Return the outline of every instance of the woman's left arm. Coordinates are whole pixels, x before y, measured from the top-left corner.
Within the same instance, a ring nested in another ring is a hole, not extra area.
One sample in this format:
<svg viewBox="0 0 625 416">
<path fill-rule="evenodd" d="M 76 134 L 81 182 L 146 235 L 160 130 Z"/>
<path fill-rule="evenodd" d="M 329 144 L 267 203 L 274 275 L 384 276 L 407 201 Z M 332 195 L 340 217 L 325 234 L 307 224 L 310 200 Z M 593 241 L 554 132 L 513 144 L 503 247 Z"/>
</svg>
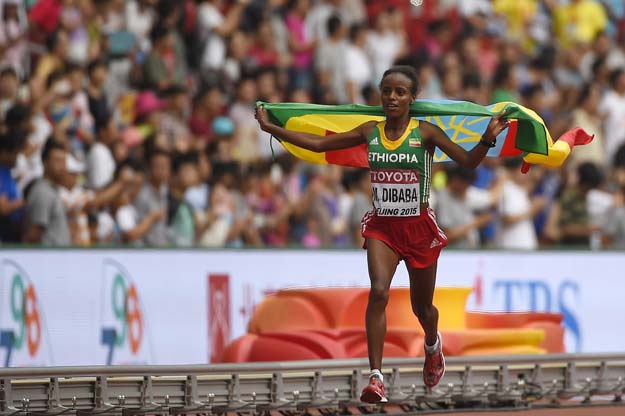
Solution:
<svg viewBox="0 0 625 416">
<path fill-rule="evenodd" d="M 480 141 L 469 151 L 467 151 L 456 143 L 452 142 L 446 134 L 437 126 L 427 122 L 420 122 L 420 128 L 425 144 L 432 146 L 431 151 L 434 151 L 434 147 L 438 147 L 453 160 L 463 167 L 472 168 L 476 168 L 481 162 L 490 148 L 489 144 L 494 144 L 496 137 L 509 125 L 508 121 L 502 118 L 504 114 L 503 112 L 493 117 L 490 121 Z"/>
</svg>

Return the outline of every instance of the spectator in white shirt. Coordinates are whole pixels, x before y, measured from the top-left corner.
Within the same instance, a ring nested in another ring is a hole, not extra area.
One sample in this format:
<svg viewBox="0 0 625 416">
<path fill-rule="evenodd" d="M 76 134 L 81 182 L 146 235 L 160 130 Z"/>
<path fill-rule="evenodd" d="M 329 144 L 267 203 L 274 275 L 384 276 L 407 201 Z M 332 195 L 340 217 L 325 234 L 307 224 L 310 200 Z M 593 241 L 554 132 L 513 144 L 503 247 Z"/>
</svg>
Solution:
<svg viewBox="0 0 625 416">
<path fill-rule="evenodd" d="M 350 30 L 350 42 L 345 51 L 345 60 L 346 76 L 347 82 L 346 87 L 348 102 L 360 104 L 364 104 L 364 99 L 361 92 L 364 87 L 372 82 L 373 70 L 365 49 L 367 38 L 367 31 L 366 26 L 359 24 L 354 24 Z"/>
<path fill-rule="evenodd" d="M 620 68 L 611 72 L 609 77 L 610 85 L 610 90 L 605 94 L 600 106 L 600 111 L 606 115 L 605 125 L 605 134 L 606 156 L 611 163 L 615 155 L 617 150 L 625 141 L 625 69 Z"/>
<path fill-rule="evenodd" d="M 154 0 L 130 0 L 126 2 L 125 11 L 126 29 L 135 36 L 140 50 L 145 53 L 151 48 L 150 38 L 150 31 L 155 21 L 155 12 L 153 6 Z"/>
<path fill-rule="evenodd" d="M 107 120 L 102 124 L 97 126 L 97 140 L 90 149 L 87 156 L 87 175 L 90 186 L 94 189 L 100 189 L 111 183 L 116 169 L 116 165 L 111 148 L 119 136 L 117 128 L 114 119 L 109 115 Z"/>
<path fill-rule="evenodd" d="M 506 170 L 505 179 L 501 196 L 498 206 L 499 222 L 496 239 L 499 248 L 532 250 L 538 248 L 538 242 L 535 228 L 533 222 L 534 217 L 545 207 L 545 199 L 541 197 L 530 198 L 531 176 L 521 173 L 522 158 L 504 158 L 503 165 Z"/>
<path fill-rule="evenodd" d="M 345 90 L 345 76 L 346 72 L 345 51 L 346 43 L 345 39 L 346 29 L 338 15 L 333 15 L 327 20 L 328 37 L 325 42 L 321 43 L 318 50 L 316 62 L 317 69 L 322 86 L 330 90 L 332 97 L 336 103 L 343 104 L 347 102 L 347 98 Z"/>
<path fill-rule="evenodd" d="M 243 11 L 249 0 L 241 0 L 233 1 L 234 5 L 230 9 L 225 17 L 221 11 L 225 2 L 222 0 L 202 0 L 198 7 L 198 25 L 199 35 L 204 46 L 203 48 L 201 65 L 203 69 L 214 70 L 220 70 L 225 62 L 226 52 L 226 45 L 224 39 L 234 32 L 238 27 Z"/>
<path fill-rule="evenodd" d="M 372 63 L 373 71 L 373 83 L 377 84 L 381 81 L 384 71 L 391 67 L 400 56 L 405 52 L 406 44 L 406 38 L 403 23 L 403 17 L 397 9 L 390 8 L 380 12 L 376 18 L 374 29 L 368 33 L 366 48 Z"/>
</svg>

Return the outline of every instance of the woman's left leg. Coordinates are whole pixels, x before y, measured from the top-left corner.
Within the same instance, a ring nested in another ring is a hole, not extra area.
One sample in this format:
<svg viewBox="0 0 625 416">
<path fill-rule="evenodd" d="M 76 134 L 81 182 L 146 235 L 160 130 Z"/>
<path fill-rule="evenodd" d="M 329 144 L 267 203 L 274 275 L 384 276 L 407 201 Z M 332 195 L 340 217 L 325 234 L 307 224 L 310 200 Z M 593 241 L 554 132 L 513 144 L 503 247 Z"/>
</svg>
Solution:
<svg viewBox="0 0 625 416">
<path fill-rule="evenodd" d="M 433 298 L 436 280 L 437 262 L 423 269 L 419 269 L 407 266 L 410 279 L 410 287 L 411 303 L 414 314 L 418 317 L 425 333 L 425 359 L 423 371 L 423 377 L 425 385 L 431 388 L 436 386 L 444 375 L 445 369 L 445 365 L 442 347 L 442 341 L 438 333 L 438 320 L 439 314 L 437 309 L 433 304 Z"/>
<path fill-rule="evenodd" d="M 434 345 L 437 339 L 438 323 L 439 314 L 437 309 L 433 304 L 433 297 L 435 288 L 437 267 L 437 262 L 435 262 L 427 268 L 421 269 L 417 269 L 407 265 L 410 281 L 410 292 L 411 304 L 413 312 L 421 324 L 425 333 L 425 341 L 426 345 Z"/>
</svg>

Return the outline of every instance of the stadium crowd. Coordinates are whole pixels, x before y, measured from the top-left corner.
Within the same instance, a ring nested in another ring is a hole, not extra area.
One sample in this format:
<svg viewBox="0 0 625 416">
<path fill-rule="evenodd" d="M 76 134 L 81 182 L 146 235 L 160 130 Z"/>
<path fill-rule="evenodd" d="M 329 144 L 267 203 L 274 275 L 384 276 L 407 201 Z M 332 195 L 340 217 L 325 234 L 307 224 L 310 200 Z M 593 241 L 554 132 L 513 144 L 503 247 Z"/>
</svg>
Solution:
<svg viewBox="0 0 625 416">
<path fill-rule="evenodd" d="M 396 63 L 414 65 L 420 74 L 420 98 L 466 100 L 485 105 L 502 101 L 516 101 L 536 111 L 545 121 L 553 138 L 576 125 L 595 135 L 593 143 L 576 149 L 563 168 L 553 171 L 535 165 L 527 175 L 520 174 L 519 159 L 487 159 L 475 172 L 447 163 L 435 163 L 432 204 L 452 247 L 528 249 L 553 246 L 625 248 L 625 6 L 621 0 L 444 0 L 432 1 L 384 0 L 0 0 L 0 239 L 3 244 L 241 247 L 254 246 L 352 247 L 361 244 L 360 218 L 371 207 L 369 175 L 366 170 L 310 165 L 296 160 L 259 129 L 253 115 L 256 101 L 276 102 L 355 103 L 379 105 L 378 84 L 384 70 Z"/>
</svg>

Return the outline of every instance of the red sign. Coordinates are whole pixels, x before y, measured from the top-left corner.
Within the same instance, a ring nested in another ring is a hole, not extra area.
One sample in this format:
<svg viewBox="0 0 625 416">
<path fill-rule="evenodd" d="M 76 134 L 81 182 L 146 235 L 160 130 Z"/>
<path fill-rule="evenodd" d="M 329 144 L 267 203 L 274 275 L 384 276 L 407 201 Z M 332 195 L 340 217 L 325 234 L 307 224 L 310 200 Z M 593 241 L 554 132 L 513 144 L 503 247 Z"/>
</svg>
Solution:
<svg viewBox="0 0 625 416">
<path fill-rule="evenodd" d="M 208 341 L 210 348 L 210 362 L 216 361 L 224 351 L 225 347 L 230 340 L 231 321 L 230 314 L 230 301 L 229 276 L 225 274 L 210 274 L 208 278 Z"/>
</svg>

